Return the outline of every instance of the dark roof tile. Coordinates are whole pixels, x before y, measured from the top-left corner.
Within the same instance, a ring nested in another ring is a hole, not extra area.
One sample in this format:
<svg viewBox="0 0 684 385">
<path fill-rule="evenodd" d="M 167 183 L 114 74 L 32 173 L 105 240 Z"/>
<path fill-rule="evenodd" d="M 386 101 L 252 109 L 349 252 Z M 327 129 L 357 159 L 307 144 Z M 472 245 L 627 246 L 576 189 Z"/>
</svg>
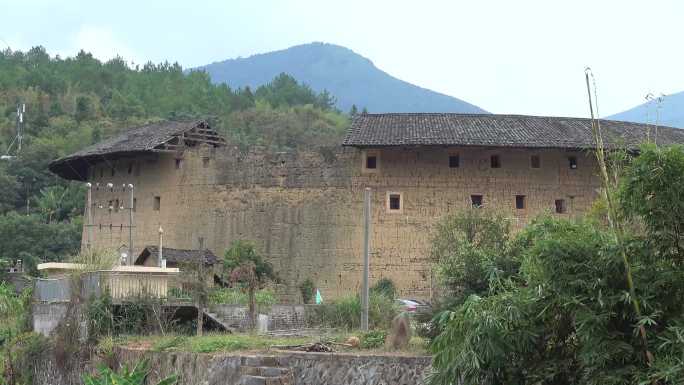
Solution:
<svg viewBox="0 0 684 385">
<path fill-rule="evenodd" d="M 504 147 L 551 148 L 595 148 L 590 119 L 577 118 L 510 115 L 437 113 L 387 113 L 385 114 L 361 114 L 356 116 L 343 142 L 344 146 L 369 147 L 431 145 L 489 146 Z M 607 120 L 600 121 L 606 147 L 623 146 L 629 148 L 635 148 L 649 136 L 653 138 L 655 130 L 653 125 Z M 660 126 L 658 130 L 658 144 L 684 143 L 684 130 Z"/>
</svg>

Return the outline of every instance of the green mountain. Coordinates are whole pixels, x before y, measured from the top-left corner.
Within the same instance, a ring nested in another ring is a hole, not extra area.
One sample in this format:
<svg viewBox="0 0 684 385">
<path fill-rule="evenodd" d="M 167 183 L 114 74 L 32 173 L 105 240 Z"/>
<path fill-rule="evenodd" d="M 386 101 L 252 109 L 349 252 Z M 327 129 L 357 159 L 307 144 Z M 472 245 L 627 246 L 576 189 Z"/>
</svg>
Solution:
<svg viewBox="0 0 684 385">
<path fill-rule="evenodd" d="M 673 127 L 684 128 L 684 91 L 673 94 L 664 97 L 660 103 L 654 100 L 637 106 L 620 113 L 608 117 L 608 119 L 612 119 L 616 120 L 655 124 L 657 119 L 658 125 L 670 126 Z"/>
<path fill-rule="evenodd" d="M 214 83 L 227 83 L 231 88 L 256 87 L 266 84 L 277 75 L 284 72 L 319 92 L 326 90 L 337 98 L 337 107 L 344 111 L 349 111 L 353 104 L 360 110 L 365 107 L 371 112 L 441 112 L 486 113 L 483 109 L 460 99 L 423 88 L 398 79 L 377 68 L 370 60 L 342 46 L 323 43 L 311 43 L 296 46 L 283 50 L 254 55 L 247 58 L 237 58 L 214 63 L 198 68 L 207 72 Z"/>
</svg>

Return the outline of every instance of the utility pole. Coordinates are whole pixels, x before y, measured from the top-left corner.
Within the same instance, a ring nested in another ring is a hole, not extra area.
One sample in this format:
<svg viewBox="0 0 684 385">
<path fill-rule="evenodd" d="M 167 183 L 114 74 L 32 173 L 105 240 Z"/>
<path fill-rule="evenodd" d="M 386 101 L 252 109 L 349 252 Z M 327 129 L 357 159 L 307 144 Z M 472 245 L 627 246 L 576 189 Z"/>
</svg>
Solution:
<svg viewBox="0 0 684 385">
<path fill-rule="evenodd" d="M 132 232 L 133 226 L 133 221 L 134 199 L 134 188 L 133 184 L 127 184 L 130 192 L 129 211 L 129 259 L 128 264 L 132 266 L 134 262 L 133 251 L 133 236 L 132 238 L 133 230 Z"/>
<path fill-rule="evenodd" d="M 369 327 L 368 310 L 369 312 L 369 269 L 370 239 L 371 209 L 371 188 L 365 188 L 364 195 L 364 256 L 363 279 L 363 285 L 361 299 L 362 304 L 361 327 L 361 331 L 368 331 Z"/>
<path fill-rule="evenodd" d="M 86 185 L 88 189 L 87 194 L 87 208 L 86 206 L 87 213 L 87 241 L 86 245 L 88 249 L 88 251 L 92 251 L 92 241 L 93 243 L 92 234 L 92 205 L 92 185 L 89 181 Z"/>
</svg>

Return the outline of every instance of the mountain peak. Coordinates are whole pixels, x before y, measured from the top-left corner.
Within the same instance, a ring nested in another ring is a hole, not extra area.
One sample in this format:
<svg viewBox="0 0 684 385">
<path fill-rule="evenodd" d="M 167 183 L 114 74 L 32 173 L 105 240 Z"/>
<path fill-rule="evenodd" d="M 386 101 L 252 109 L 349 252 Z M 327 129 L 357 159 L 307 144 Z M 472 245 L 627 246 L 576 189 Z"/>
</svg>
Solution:
<svg viewBox="0 0 684 385">
<path fill-rule="evenodd" d="M 346 112 L 354 104 L 360 109 L 365 107 L 372 112 L 441 112 L 486 113 L 483 109 L 459 99 L 414 85 L 391 76 L 378 68 L 368 59 L 343 46 L 321 42 L 297 45 L 286 49 L 218 62 L 197 68 L 206 71 L 215 83 L 226 83 L 233 88 L 249 86 L 254 88 L 267 83 L 279 74 L 285 72 L 319 92 L 325 89 L 337 98 L 337 107 Z"/>
</svg>

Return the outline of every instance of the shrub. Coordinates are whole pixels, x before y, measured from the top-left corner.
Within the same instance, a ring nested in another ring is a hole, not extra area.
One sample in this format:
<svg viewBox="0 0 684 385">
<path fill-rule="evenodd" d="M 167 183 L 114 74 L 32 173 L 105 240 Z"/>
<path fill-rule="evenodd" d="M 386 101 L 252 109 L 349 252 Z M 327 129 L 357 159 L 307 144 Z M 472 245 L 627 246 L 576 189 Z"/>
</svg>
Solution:
<svg viewBox="0 0 684 385">
<path fill-rule="evenodd" d="M 300 291 L 302 296 L 302 300 L 305 305 L 311 303 L 314 296 L 315 286 L 313 281 L 309 278 L 305 279 L 299 286 Z"/>
<path fill-rule="evenodd" d="M 388 278 L 382 278 L 371 288 L 371 292 L 376 293 L 380 295 L 383 295 L 391 299 L 394 299 L 396 294 L 396 288 L 392 280 Z"/>
<path fill-rule="evenodd" d="M 349 329 L 356 329 L 360 328 L 361 306 L 360 298 L 356 296 L 346 296 L 338 299 L 328 304 L 324 304 L 316 307 L 316 313 L 310 322 L 317 323 L 331 327 Z M 369 298 L 369 327 L 373 329 L 386 329 L 390 327 L 391 321 L 398 312 L 398 310 L 393 300 L 383 295 L 372 293 Z"/>
<path fill-rule="evenodd" d="M 360 341 L 361 339 L 360 347 L 363 349 L 371 349 L 378 348 L 384 345 L 385 340 L 387 335 L 387 332 L 383 330 L 374 330 L 366 333 L 361 336 Z"/>
<path fill-rule="evenodd" d="M 124 366 L 118 373 L 113 371 L 107 367 L 100 367 L 98 375 L 93 376 L 86 374 L 83 375 L 83 381 L 85 385 L 116 385 L 120 384 L 131 385 L 143 385 L 147 383 L 146 381 L 149 371 L 147 367 L 147 361 L 143 361 L 138 364 L 131 370 Z M 176 375 L 172 375 L 156 383 L 156 385 L 172 385 L 177 383 L 178 379 Z"/>
</svg>

